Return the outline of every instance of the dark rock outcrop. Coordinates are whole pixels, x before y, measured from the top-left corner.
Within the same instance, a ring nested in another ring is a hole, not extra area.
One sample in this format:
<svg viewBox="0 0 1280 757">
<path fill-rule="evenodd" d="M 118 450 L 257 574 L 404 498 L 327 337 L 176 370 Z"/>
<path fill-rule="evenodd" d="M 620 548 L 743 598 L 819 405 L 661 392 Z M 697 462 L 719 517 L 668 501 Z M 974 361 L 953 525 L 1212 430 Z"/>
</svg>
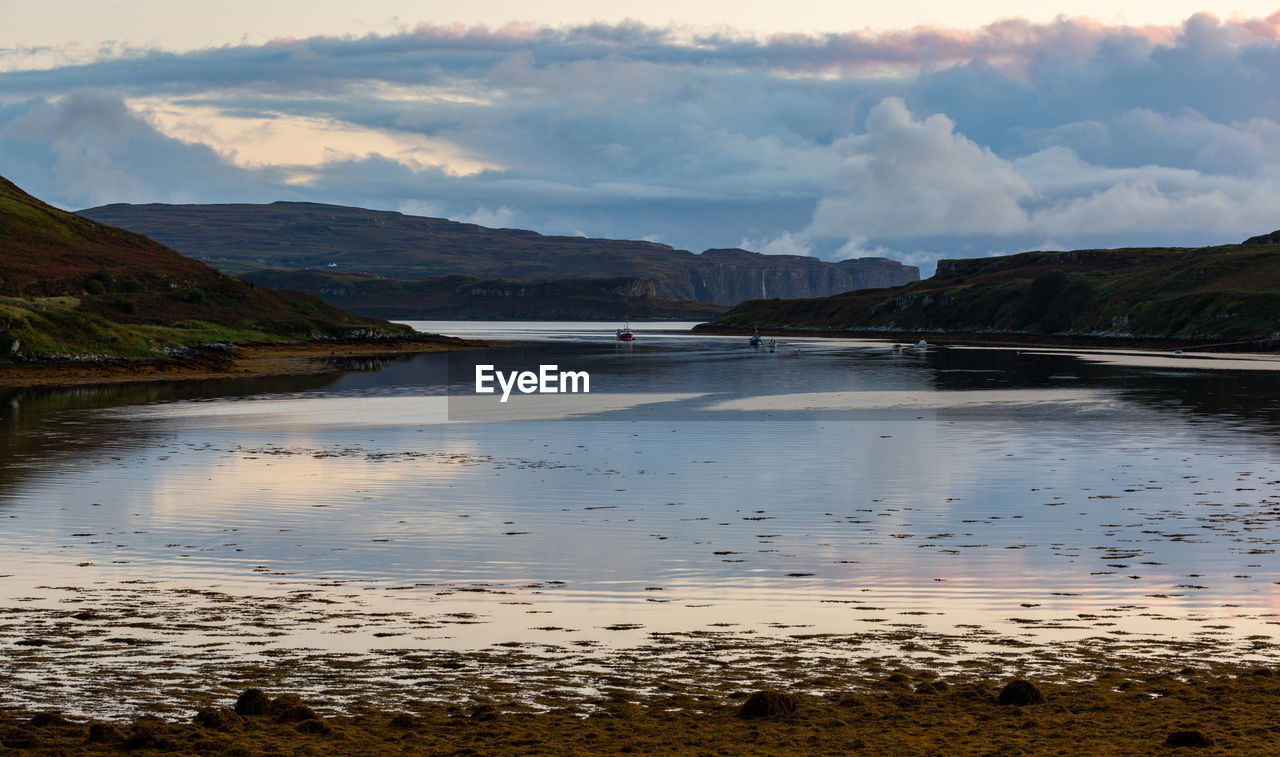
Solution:
<svg viewBox="0 0 1280 757">
<path fill-rule="evenodd" d="M 234 709 L 235 713 L 244 716 L 260 716 L 268 714 L 271 706 L 271 699 L 261 689 L 251 688 L 242 693 L 235 704 Z"/>
<path fill-rule="evenodd" d="M 1167 747 L 1176 748 L 1182 747 L 1205 748 L 1214 746 L 1215 743 L 1213 739 L 1199 730 L 1184 730 L 1170 733 L 1163 744 Z"/>
<path fill-rule="evenodd" d="M 1039 704 L 1046 702 L 1043 693 L 1031 682 L 1019 679 L 1006 684 L 998 695 L 997 702 L 1001 705 L 1025 706 Z"/>
<path fill-rule="evenodd" d="M 796 713 L 798 707 L 798 699 L 794 695 L 771 691 L 757 691 L 750 696 L 739 709 L 737 716 L 743 719 L 753 719 L 783 717 Z"/>
</svg>

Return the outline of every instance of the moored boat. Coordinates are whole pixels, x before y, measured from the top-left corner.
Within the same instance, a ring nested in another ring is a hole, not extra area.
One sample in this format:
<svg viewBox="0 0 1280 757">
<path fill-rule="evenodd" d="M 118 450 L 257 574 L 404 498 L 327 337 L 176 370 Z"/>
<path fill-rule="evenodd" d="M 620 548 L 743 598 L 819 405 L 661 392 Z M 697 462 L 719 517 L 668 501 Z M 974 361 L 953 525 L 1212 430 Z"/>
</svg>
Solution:
<svg viewBox="0 0 1280 757">
<path fill-rule="evenodd" d="M 628 323 L 616 331 L 616 339 L 620 341 L 630 341 L 634 340 L 634 335 Z"/>
</svg>

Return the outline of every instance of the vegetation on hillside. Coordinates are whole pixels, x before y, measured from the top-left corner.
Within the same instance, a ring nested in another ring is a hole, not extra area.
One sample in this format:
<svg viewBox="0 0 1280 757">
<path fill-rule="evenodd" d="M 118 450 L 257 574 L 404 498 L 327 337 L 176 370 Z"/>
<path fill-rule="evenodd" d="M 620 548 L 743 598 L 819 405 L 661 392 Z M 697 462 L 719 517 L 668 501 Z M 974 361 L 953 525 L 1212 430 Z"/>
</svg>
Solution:
<svg viewBox="0 0 1280 757">
<path fill-rule="evenodd" d="M 140 235 L 94 222 L 42 203 L 0 177 L 0 359 L 95 355 L 139 357 L 210 342 L 291 341 L 320 337 L 338 338 L 355 333 L 401 333 L 408 329 L 374 319 L 353 316 L 304 293 L 272 291 L 223 274 Z"/>
<path fill-rule="evenodd" d="M 1269 338 L 1280 330 L 1280 247 L 1271 236 L 1254 238 L 1243 244 L 1191 249 L 1173 248 L 1032 252 L 1000 257 L 941 261 L 933 278 L 900 287 L 852 292 L 827 298 L 747 301 L 712 322 L 711 326 L 904 331 L 954 331 L 1240 340 Z"/>
<path fill-rule="evenodd" d="M 368 316 L 427 319 L 512 320 L 584 320 L 655 319 L 701 320 L 721 314 L 728 308 L 705 303 L 656 299 L 653 281 L 631 277 L 568 279 L 538 282 L 458 276 L 448 276 L 416 281 L 403 281 L 370 275 L 316 271 L 268 270 L 244 275 L 246 279 L 266 287 L 305 291 L 346 310 Z"/>
</svg>

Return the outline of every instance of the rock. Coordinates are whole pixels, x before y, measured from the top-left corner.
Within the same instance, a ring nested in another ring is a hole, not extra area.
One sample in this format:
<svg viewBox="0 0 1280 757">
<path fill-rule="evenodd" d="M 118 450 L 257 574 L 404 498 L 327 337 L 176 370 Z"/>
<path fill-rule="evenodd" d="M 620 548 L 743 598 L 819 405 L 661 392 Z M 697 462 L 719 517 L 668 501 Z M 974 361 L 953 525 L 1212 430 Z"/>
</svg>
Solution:
<svg viewBox="0 0 1280 757">
<path fill-rule="evenodd" d="M 91 723 L 88 730 L 87 742 L 97 744 L 111 744 L 118 743 L 124 740 L 124 735 L 115 725 L 108 723 L 99 723 Z"/>
<path fill-rule="evenodd" d="M 241 716 L 229 709 L 201 709 L 193 719 L 194 723 L 203 727 L 220 731 L 240 730 L 243 726 L 243 720 Z"/>
<path fill-rule="evenodd" d="M 69 725 L 71 723 L 66 718 L 59 714 L 54 712 L 41 712 L 34 715 L 29 721 L 31 726 L 37 728 L 43 728 Z"/>
<path fill-rule="evenodd" d="M 160 740 L 150 726 L 145 724 L 135 724 L 132 729 L 128 737 L 124 740 L 123 744 L 126 749 L 134 750 L 139 749 L 153 749 L 158 748 L 161 744 Z"/>
<path fill-rule="evenodd" d="M 415 717 L 406 713 L 399 713 L 389 721 L 390 726 L 397 728 L 410 729 L 416 726 L 417 722 Z"/>
<path fill-rule="evenodd" d="M 1174 748 L 1183 747 L 1187 747 L 1202 748 L 1214 746 L 1214 740 L 1200 730 L 1184 730 L 1170 733 L 1164 743 L 1165 746 Z"/>
<path fill-rule="evenodd" d="M 35 732 L 23 729 L 14 729 L 4 732 L 2 741 L 0 741 L 6 749 L 13 749 L 17 750 L 28 749 L 36 749 L 40 744 L 40 736 Z"/>
<path fill-rule="evenodd" d="M 271 706 L 271 700 L 261 689 L 251 688 L 241 694 L 233 708 L 236 713 L 243 716 L 261 716 L 267 714 Z"/>
<path fill-rule="evenodd" d="M 332 729 L 327 723 L 320 719 L 316 718 L 300 721 L 295 728 L 298 732 L 315 735 L 326 735 L 331 733 Z"/>
<path fill-rule="evenodd" d="M 303 702 L 297 694 L 285 694 L 278 697 L 271 702 L 269 711 L 276 715 L 277 722 L 286 723 L 295 723 L 319 718 L 318 714 Z"/>
<path fill-rule="evenodd" d="M 1025 706 L 1045 703 L 1045 698 L 1041 691 L 1033 684 L 1025 680 L 1019 679 L 1006 684 L 998 695 L 998 704 L 1005 705 Z"/>
<path fill-rule="evenodd" d="M 915 694 L 937 694 L 944 693 L 948 688 L 948 684 L 939 680 L 921 682 L 915 689 Z"/>
<path fill-rule="evenodd" d="M 756 691 L 743 704 L 736 715 L 740 718 L 752 719 L 782 717 L 794 714 L 798 708 L 798 699 L 793 695 L 770 691 Z"/>
</svg>

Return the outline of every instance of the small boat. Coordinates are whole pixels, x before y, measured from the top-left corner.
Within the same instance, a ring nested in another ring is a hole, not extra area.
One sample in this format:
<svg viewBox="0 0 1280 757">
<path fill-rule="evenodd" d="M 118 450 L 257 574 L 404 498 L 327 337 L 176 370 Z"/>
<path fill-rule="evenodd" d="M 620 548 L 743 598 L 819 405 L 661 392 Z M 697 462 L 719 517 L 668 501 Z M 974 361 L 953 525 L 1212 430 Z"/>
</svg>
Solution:
<svg viewBox="0 0 1280 757">
<path fill-rule="evenodd" d="M 758 329 L 756 329 L 755 333 L 750 337 L 749 342 L 751 346 L 755 347 L 759 347 L 762 341 L 758 331 Z"/>
<path fill-rule="evenodd" d="M 775 352 L 778 344 L 776 339 L 771 339 L 767 345 L 770 352 Z"/>
<path fill-rule="evenodd" d="M 620 341 L 630 341 L 634 340 L 634 334 L 627 323 L 621 328 L 616 330 L 616 339 Z"/>
<path fill-rule="evenodd" d="M 920 339 L 914 346 L 915 349 L 928 349 L 928 344 L 925 339 Z"/>
</svg>

